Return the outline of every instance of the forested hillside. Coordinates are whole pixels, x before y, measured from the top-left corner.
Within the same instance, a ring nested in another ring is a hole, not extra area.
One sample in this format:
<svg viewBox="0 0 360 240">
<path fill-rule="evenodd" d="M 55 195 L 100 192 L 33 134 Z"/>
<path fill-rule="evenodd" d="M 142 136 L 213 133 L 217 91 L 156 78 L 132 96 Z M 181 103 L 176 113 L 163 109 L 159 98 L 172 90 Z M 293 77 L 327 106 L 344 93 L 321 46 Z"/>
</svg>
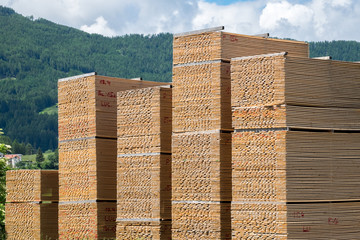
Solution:
<svg viewBox="0 0 360 240">
<path fill-rule="evenodd" d="M 76 29 L 56 24 L 43 19 L 35 20 L 21 16 L 11 9 L 0 6 L 0 126 L 8 137 L 19 142 L 31 143 L 35 149 L 40 147 L 44 150 L 57 148 L 57 114 L 39 114 L 45 108 L 55 105 L 57 101 L 57 79 L 64 77 L 95 71 L 102 75 L 127 78 L 140 77 L 147 80 L 158 81 L 171 81 L 172 49 L 172 34 L 162 34 L 150 36 L 136 35 L 128 35 L 120 37 L 109 38 L 94 34 L 89 34 Z"/>
<path fill-rule="evenodd" d="M 360 61 L 360 42 L 354 41 L 326 41 L 322 42 L 311 42 L 309 43 L 310 53 L 310 57 L 323 56 L 331 56 L 333 60 L 350 61 Z"/>
<path fill-rule="evenodd" d="M 0 128 L 4 129 L 5 135 L 20 143 L 30 143 L 36 150 L 39 146 L 43 151 L 57 148 L 57 116 L 56 111 L 42 111 L 57 104 L 57 79 L 69 76 L 95 71 L 102 75 L 127 78 L 140 77 L 147 80 L 171 82 L 172 50 L 172 35 L 168 33 L 149 36 L 139 35 L 132 35 L 110 38 L 95 34 L 89 34 L 76 29 L 56 24 L 43 19 L 35 20 L 31 17 L 25 17 L 16 13 L 11 9 L 0 6 Z M 310 49 L 311 57 L 330 55 L 335 59 L 349 61 L 360 61 L 360 43 L 352 41 L 335 41 L 331 42 L 310 42 Z"/>
</svg>

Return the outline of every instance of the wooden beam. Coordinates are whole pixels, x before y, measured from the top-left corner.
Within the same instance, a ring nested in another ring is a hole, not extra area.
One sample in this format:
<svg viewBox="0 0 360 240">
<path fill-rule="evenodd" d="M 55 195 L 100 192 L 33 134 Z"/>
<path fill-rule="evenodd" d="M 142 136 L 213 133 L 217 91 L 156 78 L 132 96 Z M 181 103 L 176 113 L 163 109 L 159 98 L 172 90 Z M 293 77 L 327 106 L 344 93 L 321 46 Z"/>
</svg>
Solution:
<svg viewBox="0 0 360 240">
<path fill-rule="evenodd" d="M 208 28 L 199 30 L 191 31 L 187 32 L 179 33 L 174 34 L 174 37 L 186 36 L 187 35 L 199 34 L 208 32 L 212 32 L 224 30 L 224 26 L 217 26 L 219 27 Z"/>
</svg>

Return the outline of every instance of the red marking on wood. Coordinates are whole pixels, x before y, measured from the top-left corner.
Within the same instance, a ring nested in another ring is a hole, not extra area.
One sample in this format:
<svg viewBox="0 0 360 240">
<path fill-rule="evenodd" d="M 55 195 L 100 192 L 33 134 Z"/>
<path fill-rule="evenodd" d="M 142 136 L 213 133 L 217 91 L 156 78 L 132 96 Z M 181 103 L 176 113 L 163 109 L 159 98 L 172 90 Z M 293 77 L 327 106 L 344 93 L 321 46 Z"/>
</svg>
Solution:
<svg viewBox="0 0 360 240">
<path fill-rule="evenodd" d="M 225 69 L 227 75 L 229 75 L 231 71 L 230 72 L 230 67 L 226 67 L 226 71 Z"/>
<path fill-rule="evenodd" d="M 171 118 L 169 117 L 164 117 L 163 122 L 165 124 L 171 123 Z"/>
<path fill-rule="evenodd" d="M 310 226 L 303 226 L 303 232 L 310 232 L 311 228 Z"/>
<path fill-rule="evenodd" d="M 98 92 L 98 96 L 105 96 L 105 94 L 100 90 L 96 91 Z"/>
<path fill-rule="evenodd" d="M 106 216 L 104 217 L 105 221 L 115 222 L 116 220 L 116 216 Z"/>
<path fill-rule="evenodd" d="M 105 101 L 101 101 L 101 106 L 104 107 L 111 107 L 111 106 L 110 102 Z"/>
<path fill-rule="evenodd" d="M 107 80 L 100 80 L 100 84 L 107 85 L 109 85 L 110 87 L 111 83 L 111 82 Z"/>
<path fill-rule="evenodd" d="M 328 224 L 331 225 L 337 225 L 339 222 L 338 218 L 333 218 L 329 217 L 328 220 Z"/>
<path fill-rule="evenodd" d="M 104 225 L 103 230 L 106 232 L 116 232 L 116 226 L 111 227 L 105 226 Z"/>
<path fill-rule="evenodd" d="M 231 94 L 231 87 L 227 87 L 226 90 L 226 94 Z"/>
<path fill-rule="evenodd" d="M 107 97 L 116 98 L 116 93 L 112 92 L 108 92 L 107 95 Z"/>
<path fill-rule="evenodd" d="M 237 39 L 235 35 L 230 35 L 230 41 L 233 42 L 238 41 L 238 37 Z"/>
<path fill-rule="evenodd" d="M 116 208 L 105 208 L 105 211 L 110 212 L 116 212 Z"/>
<path fill-rule="evenodd" d="M 166 191 L 170 191 L 172 189 L 171 185 L 168 185 L 162 190 Z"/>
<path fill-rule="evenodd" d="M 296 211 L 298 212 L 294 211 L 292 215 L 294 218 L 304 218 L 304 212 L 300 211 Z"/>
<path fill-rule="evenodd" d="M 163 99 L 171 99 L 172 97 L 172 95 L 166 92 L 164 92 L 162 96 Z"/>
</svg>

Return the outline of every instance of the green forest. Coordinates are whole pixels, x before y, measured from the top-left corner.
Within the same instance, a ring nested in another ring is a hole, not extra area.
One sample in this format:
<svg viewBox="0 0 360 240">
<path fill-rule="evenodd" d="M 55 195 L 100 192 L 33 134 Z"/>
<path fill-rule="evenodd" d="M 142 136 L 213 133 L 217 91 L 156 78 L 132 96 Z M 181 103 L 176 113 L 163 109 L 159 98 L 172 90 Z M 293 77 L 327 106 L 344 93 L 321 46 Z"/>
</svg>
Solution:
<svg viewBox="0 0 360 240">
<path fill-rule="evenodd" d="M 2 139 L 13 146 L 13 153 L 34 154 L 39 147 L 42 151 L 57 149 L 57 79 L 89 72 L 96 72 L 100 75 L 128 78 L 141 77 L 146 80 L 167 82 L 171 81 L 172 71 L 172 33 L 163 33 L 155 35 L 144 35 L 134 34 L 110 38 L 95 34 L 89 34 L 79 30 L 53 23 L 44 19 L 33 19 L 33 17 L 25 17 L 8 8 L 0 6 L 0 126 L 3 130 L 6 137 Z M 353 41 L 328 41 L 324 42 L 310 42 L 310 57 L 330 55 L 336 60 L 353 61 L 360 61 L 360 43 Z"/>
</svg>

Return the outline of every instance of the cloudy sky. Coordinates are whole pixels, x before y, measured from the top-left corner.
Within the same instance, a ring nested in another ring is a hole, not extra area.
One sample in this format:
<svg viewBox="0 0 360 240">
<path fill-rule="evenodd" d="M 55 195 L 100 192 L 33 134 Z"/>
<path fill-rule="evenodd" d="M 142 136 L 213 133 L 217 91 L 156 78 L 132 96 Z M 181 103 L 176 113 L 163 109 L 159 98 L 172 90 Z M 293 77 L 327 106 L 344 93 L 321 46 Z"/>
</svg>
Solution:
<svg viewBox="0 0 360 240">
<path fill-rule="evenodd" d="M 255 34 L 268 33 L 272 36 L 308 41 L 335 40 L 353 40 L 360 41 L 360 0 L 354 0 L 0 0 L 0 5 L 10 7 L 25 16 L 32 16 L 36 18 L 44 18 L 57 23 L 77 28 L 90 33 L 97 33 L 107 36 L 114 36 L 134 33 L 151 34 L 166 32 L 176 33 L 218 26 L 225 26 L 225 31 L 250 35 Z"/>
</svg>

